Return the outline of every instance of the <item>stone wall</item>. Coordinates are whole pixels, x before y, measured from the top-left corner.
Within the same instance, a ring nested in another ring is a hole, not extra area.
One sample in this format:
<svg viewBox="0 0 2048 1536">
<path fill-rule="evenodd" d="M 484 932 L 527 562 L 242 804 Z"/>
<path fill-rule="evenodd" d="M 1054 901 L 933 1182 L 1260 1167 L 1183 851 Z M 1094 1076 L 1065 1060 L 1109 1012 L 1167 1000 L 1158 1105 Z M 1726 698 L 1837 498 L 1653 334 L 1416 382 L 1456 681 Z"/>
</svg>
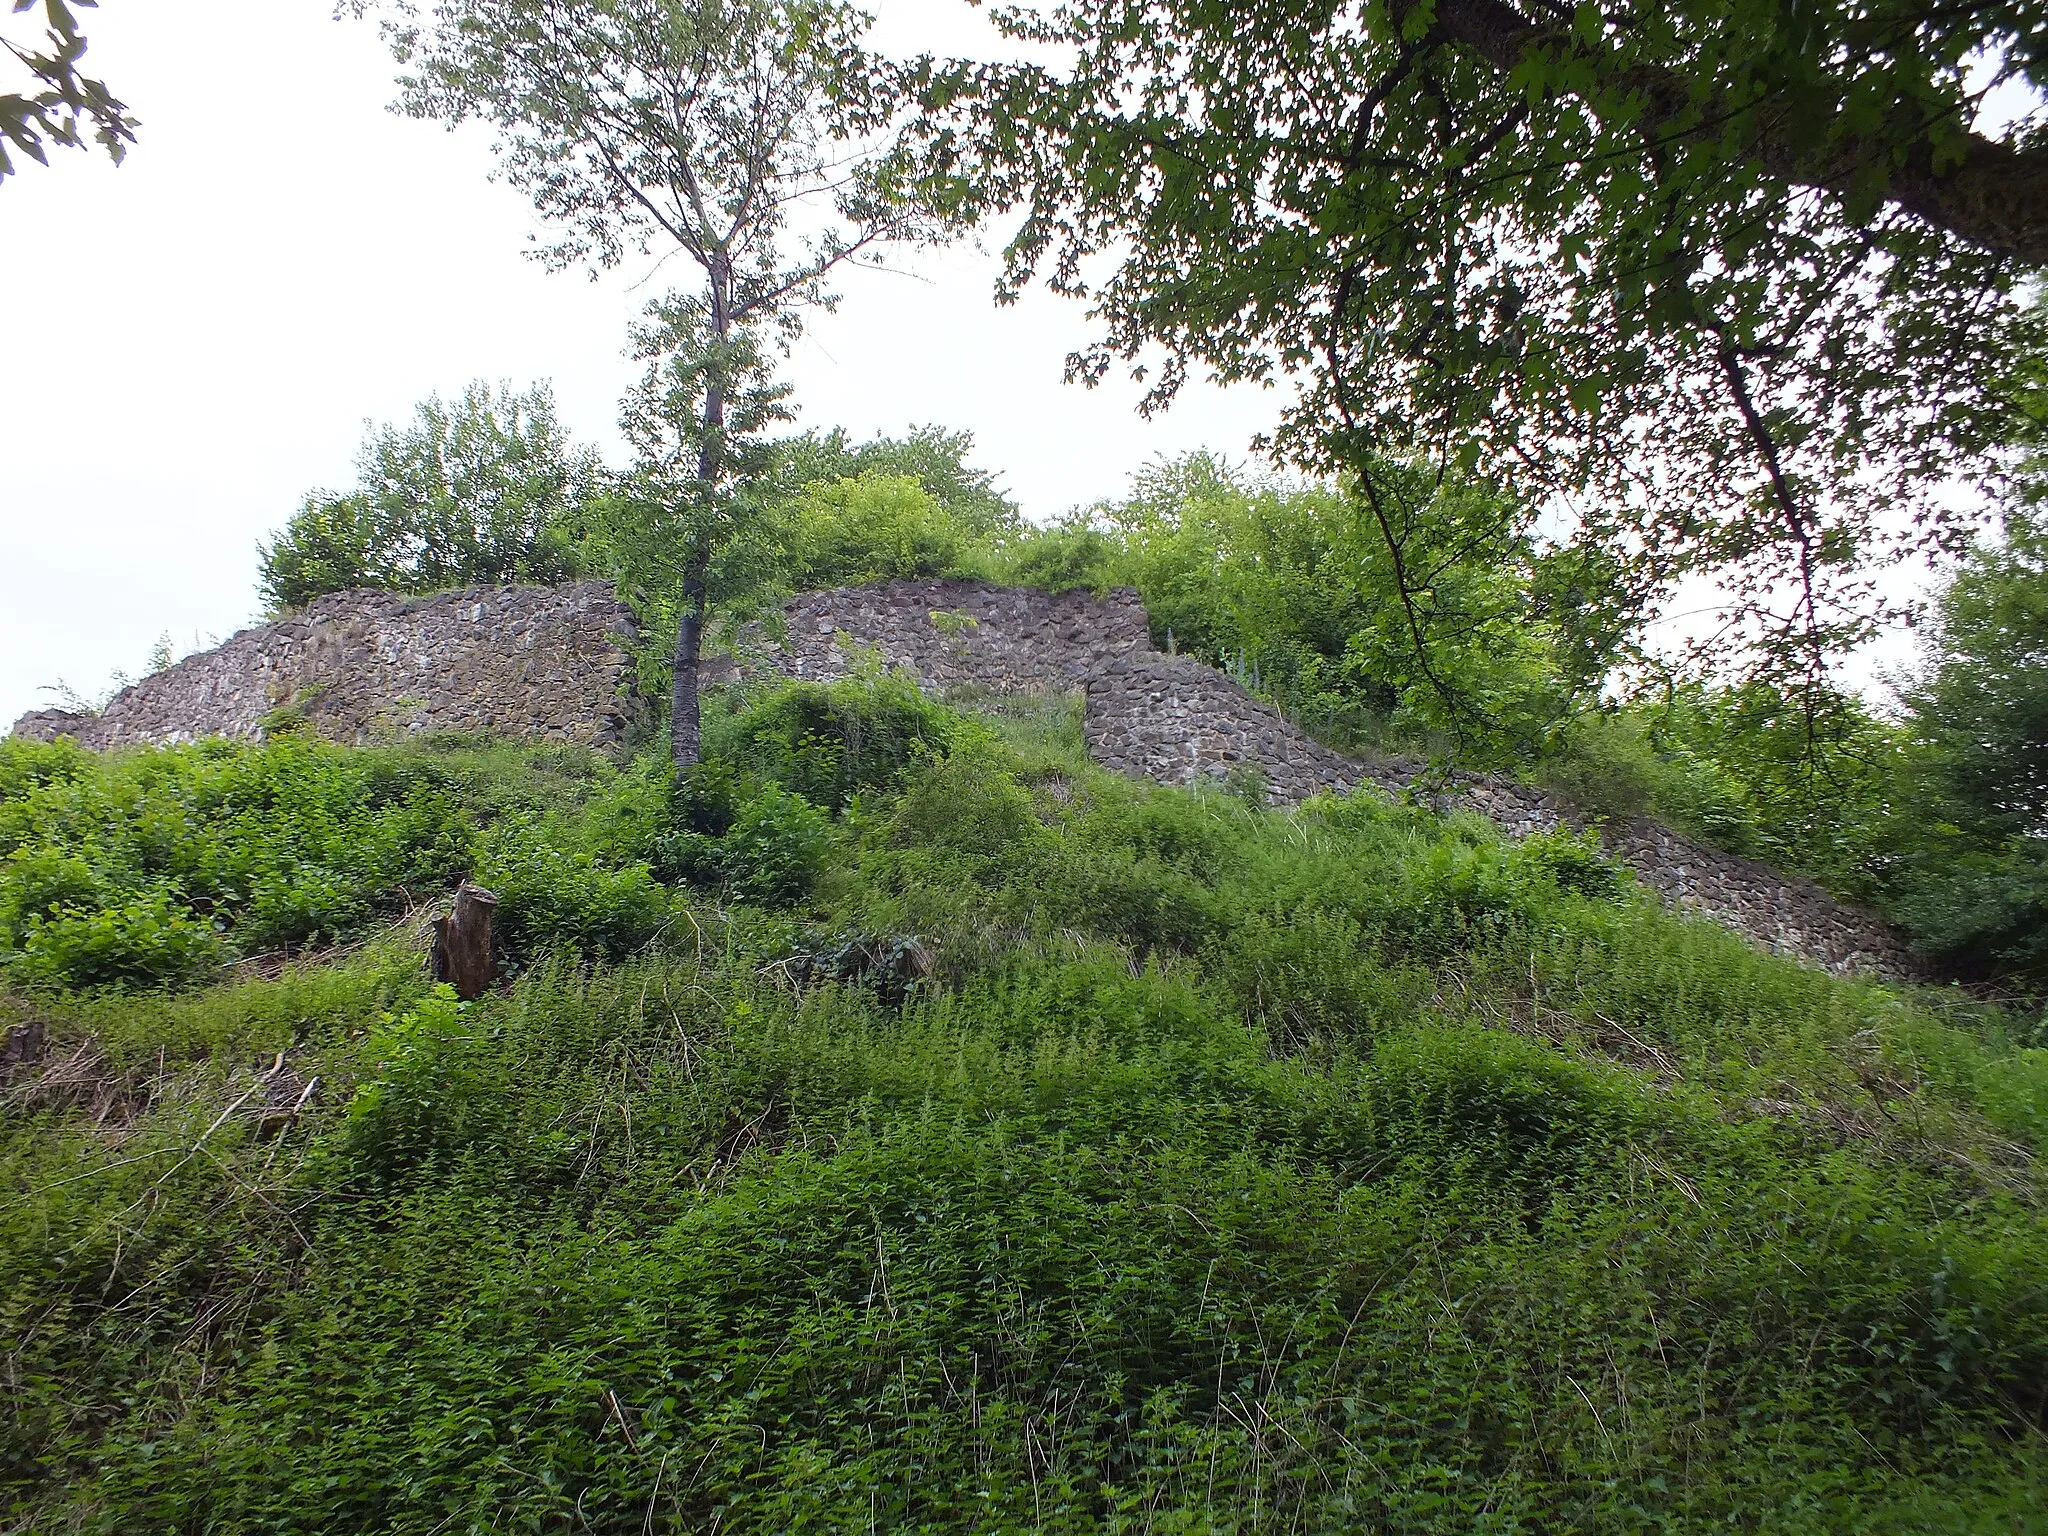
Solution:
<svg viewBox="0 0 2048 1536">
<path fill-rule="evenodd" d="M 898 581 L 883 586 L 808 594 L 789 605 L 787 640 L 766 652 L 766 662 L 790 676 L 830 680 L 869 657 L 912 671 L 928 688 L 973 687 L 1000 693 L 1066 688 L 1085 697 L 1083 729 L 1092 756 L 1107 768 L 1177 785 L 1228 777 L 1234 768 L 1257 769 L 1272 803 L 1291 806 L 1320 791 L 1347 792 L 1364 784 L 1397 796 L 1423 784 L 1423 764 L 1396 759 L 1357 761 L 1320 744 L 1210 666 L 1153 649 L 1142 603 L 1127 589 L 1100 601 L 1080 592 L 1054 596 L 969 583 Z M 1641 820 L 1597 829 L 1609 852 L 1673 905 L 1714 917 L 1770 948 L 1836 971 L 1908 977 L 1914 968 L 1897 934 L 1876 915 L 1846 906 L 1811 882 L 1696 843 L 1656 823 Z M 1465 775 L 1431 795 L 1441 809 L 1464 808 L 1487 816 L 1514 836 L 1586 822 L 1570 806 L 1509 780 Z"/>
<path fill-rule="evenodd" d="M 632 665 L 616 641 L 632 621 L 605 584 L 586 583 L 556 588 L 478 588 L 411 600 L 373 591 L 336 594 L 281 623 L 253 628 L 122 693 L 97 717 L 38 710 L 16 725 L 19 736 L 73 735 L 90 748 L 178 741 L 209 735 L 254 739 L 273 710 L 292 704 L 321 735 L 354 743 L 431 730 L 489 731 L 605 746 L 620 742 L 641 706 L 631 691 Z M 1145 611 L 1134 592 L 1050 594 L 970 583 L 904 581 L 804 595 L 786 607 L 786 638 L 774 643 L 756 626 L 742 649 L 745 667 L 828 681 L 871 659 L 913 672 L 926 687 L 1009 693 L 1065 691 L 1084 699 L 1083 729 L 1091 754 L 1108 769 L 1184 785 L 1256 769 L 1273 804 L 1294 805 L 1314 793 L 1370 786 L 1395 796 L 1425 787 L 1418 762 L 1353 760 L 1321 745 L 1212 667 L 1152 648 Z M 1846 907 L 1813 884 L 1695 843 L 1652 822 L 1600 827 L 1607 849 L 1672 904 L 1714 917 L 1771 948 L 1844 973 L 1913 974 L 1898 936 L 1873 915 Z M 1440 806 L 1483 813 L 1515 836 L 1582 821 L 1568 805 L 1509 781 L 1468 776 L 1430 790 Z M 731 665 L 710 665 L 706 680 L 733 676 Z"/>
<path fill-rule="evenodd" d="M 369 590 L 324 596 L 290 619 L 241 631 L 217 649 L 189 657 L 120 693 L 95 717 L 40 710 L 22 718 L 14 734 L 44 739 L 68 733 L 90 748 L 187 741 L 206 736 L 257 739 L 272 712 L 289 705 L 324 737 L 358 743 L 422 732 L 495 730 L 540 739 L 608 746 L 622 739 L 637 706 L 631 691 L 632 667 L 616 638 L 631 632 L 631 617 L 605 583 L 587 582 L 555 588 L 482 586 L 413 599 Z"/>
</svg>

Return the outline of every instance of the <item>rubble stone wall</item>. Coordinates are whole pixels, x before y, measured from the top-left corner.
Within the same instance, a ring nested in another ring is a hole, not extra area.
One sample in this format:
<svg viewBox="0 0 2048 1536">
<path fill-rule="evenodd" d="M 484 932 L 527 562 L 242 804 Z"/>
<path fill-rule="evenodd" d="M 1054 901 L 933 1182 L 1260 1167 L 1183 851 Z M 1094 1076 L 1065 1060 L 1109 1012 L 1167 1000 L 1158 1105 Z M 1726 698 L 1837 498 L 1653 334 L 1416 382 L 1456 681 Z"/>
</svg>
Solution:
<svg viewBox="0 0 2048 1536">
<path fill-rule="evenodd" d="M 774 642 L 755 626 L 739 667 L 828 681 L 872 661 L 912 671 L 927 688 L 1011 693 L 1064 692 L 1084 699 L 1083 729 L 1091 754 L 1109 770 L 1184 785 L 1256 772 L 1274 805 L 1367 786 L 1395 796 L 1427 787 L 1440 808 L 1482 813 L 1516 836 L 1584 821 L 1567 804 L 1507 780 L 1465 776 L 1448 786 L 1428 786 L 1418 762 L 1353 760 L 1319 743 L 1212 667 L 1152 647 L 1145 612 L 1135 592 L 1052 594 L 958 582 L 902 581 L 805 595 L 786 606 L 786 637 Z M 67 733 L 93 748 L 189 740 L 211 734 L 255 740 L 278 708 L 291 705 L 321 735 L 356 743 L 433 730 L 486 731 L 601 746 L 619 744 L 641 708 L 621 639 L 632 622 L 607 585 L 591 582 L 555 588 L 478 588 L 413 599 L 366 591 L 330 595 L 288 620 L 243 631 L 215 651 L 191 657 L 122 693 L 97 717 L 38 710 L 17 724 L 15 733 L 44 739 Z M 1897 935 L 1874 915 L 1844 906 L 1812 883 L 1698 844 L 1652 822 L 1600 826 L 1607 850 L 1673 905 L 1714 917 L 1770 948 L 1843 973 L 1913 974 Z M 707 681 L 734 676 L 732 664 L 712 664 Z"/>
<path fill-rule="evenodd" d="M 789 676 L 830 680 L 871 658 L 910 670 L 929 688 L 970 686 L 998 693 L 1066 689 L 1085 696 L 1083 728 L 1092 757 L 1109 769 L 1174 784 L 1226 779 L 1235 770 L 1257 770 L 1272 804 L 1293 805 L 1320 791 L 1348 792 L 1364 784 L 1397 796 L 1423 784 L 1423 764 L 1397 759 L 1357 761 L 1314 741 L 1273 708 L 1204 663 L 1154 650 L 1138 594 L 1122 589 L 1100 601 L 1080 592 L 1054 596 L 969 583 L 901 581 L 806 595 L 788 606 L 788 636 L 768 662 Z M 1897 933 L 1874 914 L 1846 906 L 1811 882 L 1700 844 L 1654 822 L 1636 821 L 1597 828 L 1607 851 L 1674 906 L 1713 917 L 1768 947 L 1835 971 L 1910 977 L 1915 969 Z M 1463 776 L 1431 796 L 1438 807 L 1483 813 L 1516 837 L 1564 825 L 1584 829 L 1586 819 L 1553 797 L 1500 778 Z"/>
<path fill-rule="evenodd" d="M 38 710 L 17 723 L 14 734 L 46 739 L 69 734 L 89 748 L 181 742 L 209 736 L 256 740 L 275 711 L 289 707 L 324 737 L 358 743 L 432 731 L 495 731 L 548 740 L 609 746 L 622 738 L 635 711 L 631 664 L 617 640 L 631 631 L 631 617 L 606 583 L 588 582 L 556 587 L 480 587 L 413 599 L 370 590 L 324 596 L 288 619 L 243 630 L 215 650 L 189 657 L 121 692 L 97 716 Z"/>
</svg>

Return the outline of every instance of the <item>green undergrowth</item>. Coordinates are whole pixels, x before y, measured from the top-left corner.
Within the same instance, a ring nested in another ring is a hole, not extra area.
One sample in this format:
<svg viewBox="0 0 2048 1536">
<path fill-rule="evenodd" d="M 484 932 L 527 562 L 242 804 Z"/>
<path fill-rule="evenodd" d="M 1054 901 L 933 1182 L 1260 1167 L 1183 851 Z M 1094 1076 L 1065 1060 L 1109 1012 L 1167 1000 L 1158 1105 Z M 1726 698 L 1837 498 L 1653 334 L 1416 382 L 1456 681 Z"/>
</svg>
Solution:
<svg viewBox="0 0 2048 1536">
<path fill-rule="evenodd" d="M 970 719 L 881 680 L 735 700 L 707 724 L 708 764 L 677 783 L 656 767 L 453 743 L 396 757 L 307 745 L 5 760 L 7 800 L 95 806 L 14 845 L 177 900 L 232 954 L 256 886 L 207 908 L 175 868 L 123 862 L 119 787 L 177 775 L 414 772 L 406 793 L 320 800 L 371 828 L 394 807 L 464 833 L 462 873 L 497 878 L 517 974 L 474 1004 L 427 987 L 405 898 L 368 895 L 341 948 L 146 984 L 10 965 L 7 1021 L 36 1051 L 6 1078 L 0 1300 L 10 1345 L 0 1479 L 10 1529 L 133 1531 L 2030 1531 L 2047 1505 L 2048 1237 L 2035 1161 L 2048 1134 L 2048 1059 L 2017 1021 L 1945 997 L 1829 978 L 1657 909 L 1587 845 L 1560 836 L 1507 845 L 1487 825 L 1355 797 L 1273 814 L 1226 795 L 1149 789 L 1093 771 L 1056 701 Z M 234 840 L 196 809 L 191 838 Z"/>
</svg>

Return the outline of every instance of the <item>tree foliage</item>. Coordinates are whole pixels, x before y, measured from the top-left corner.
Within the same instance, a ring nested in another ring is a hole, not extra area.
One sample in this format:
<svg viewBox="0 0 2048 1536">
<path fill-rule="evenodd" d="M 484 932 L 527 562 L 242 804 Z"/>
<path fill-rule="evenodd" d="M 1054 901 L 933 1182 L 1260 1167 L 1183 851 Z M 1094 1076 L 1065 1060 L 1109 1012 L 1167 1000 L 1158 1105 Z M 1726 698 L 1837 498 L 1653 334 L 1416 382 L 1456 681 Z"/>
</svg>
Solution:
<svg viewBox="0 0 2048 1536">
<path fill-rule="evenodd" d="M 970 535 L 957 519 L 912 476 L 871 473 L 809 483 L 791 508 L 791 561 L 794 584 L 806 588 L 865 584 L 902 578 L 934 577 L 953 574 L 968 551 Z"/>
<path fill-rule="evenodd" d="M 323 594 L 357 586 L 418 593 L 479 583 L 560 581 L 575 573 L 574 539 L 588 503 L 602 481 L 594 451 L 573 447 L 557 418 L 552 392 L 542 383 L 522 394 L 476 381 L 452 404 L 430 396 L 407 426 L 387 424 L 368 434 L 358 458 L 358 485 L 345 494 L 315 491 L 260 554 L 261 591 L 275 610 L 294 609 Z"/>
<path fill-rule="evenodd" d="M 966 463 L 973 448 L 973 434 L 926 424 L 901 438 L 881 436 L 856 445 L 842 428 L 799 434 L 779 442 L 769 477 L 779 487 L 790 492 L 819 481 L 850 480 L 872 475 L 912 478 L 967 533 L 978 538 L 1016 533 L 1022 526 L 1016 504 L 999 488 L 996 475 Z"/>
<path fill-rule="evenodd" d="M 2004 540 L 1977 547 L 1938 596 L 1925 665 L 1906 691 L 1912 726 L 1937 765 L 1933 774 L 1952 821 L 1986 838 L 2029 837 L 2048 840 L 2048 532 L 2032 509 L 2018 506 L 2007 513 Z"/>
<path fill-rule="evenodd" d="M 27 76 L 26 91 L 0 92 L 0 181 L 16 171 L 9 148 L 47 166 L 46 144 L 83 149 L 88 133 L 118 165 L 135 139 L 136 122 L 103 81 L 79 73 L 87 45 L 75 11 L 96 6 L 96 0 L 13 0 L 15 14 L 40 10 L 46 27 L 41 48 L 0 37 L 0 48 Z"/>
<path fill-rule="evenodd" d="M 1417 460 L 1474 476 L 1548 512 L 1614 609 L 1638 623 L 1688 574 L 1726 584 L 1726 627 L 1701 644 L 1703 662 L 1747 655 L 1763 676 L 1817 687 L 1832 653 L 1864 636 L 1883 603 L 1873 574 L 1889 560 L 1968 537 L 1968 500 L 1937 494 L 1944 478 L 1985 466 L 2005 403 L 1998 384 L 2037 327 L 2012 300 L 2016 285 L 2048 256 L 2048 149 L 2027 121 L 1991 137 L 1974 61 L 2027 89 L 2044 82 L 2043 11 L 2028 0 L 1940 11 L 1903 0 L 1850 7 L 1520 0 L 1074 0 L 998 17 L 1013 37 L 1062 46 L 1069 66 L 917 62 L 906 80 L 932 110 L 928 142 L 939 163 L 973 183 L 981 211 L 1018 210 L 1007 279 L 1087 296 L 1100 332 L 1068 365 L 1083 380 L 1129 362 L 1163 406 L 1200 367 L 1226 380 L 1297 381 L 1277 445 L 1294 463 L 1355 473 L 1405 593 L 1411 540 L 1427 540 L 1432 506 L 1372 467 Z"/>
<path fill-rule="evenodd" d="M 2007 510 L 2004 540 L 1978 547 L 1940 594 L 1922 668 L 1905 689 L 1912 768 L 1914 853 L 1898 881 L 1900 914 L 1947 963 L 1980 975 L 2010 975 L 2048 989 L 2048 540 L 2034 508 L 2023 503 Z"/>
<path fill-rule="evenodd" d="M 1559 600 L 1558 556 L 1538 546 L 1530 513 L 1466 476 L 1437 478 L 1422 464 L 1373 461 L 1371 476 L 1427 512 L 1406 544 L 1405 594 L 1358 475 L 1321 483 L 1254 474 L 1205 453 L 1156 462 L 1134 477 L 1131 494 L 1050 528 L 1021 531 L 998 544 L 991 563 L 1006 579 L 1053 588 L 1131 586 L 1143 597 L 1156 644 L 1200 656 L 1338 741 L 1460 752 L 1468 761 L 1500 763 L 1531 757 L 1585 694 L 1596 690 L 1613 653 L 1598 637 L 1582 642 L 1583 611 Z M 1588 676 L 1579 667 L 1578 650 L 1590 645 L 1601 658 Z M 1426 649 L 1414 645 L 1418 629 L 1431 637 Z"/>
<path fill-rule="evenodd" d="M 638 505 L 660 509 L 664 535 L 677 543 L 671 735 L 679 763 L 698 755 L 696 672 L 715 549 L 743 524 L 760 431 L 777 414 L 768 373 L 775 347 L 797 334 L 804 309 L 831 303 L 826 276 L 892 242 L 925 234 L 928 220 L 870 110 L 859 37 L 867 19 L 836 0 L 439 0 L 423 20 L 404 10 L 386 29 L 403 67 L 401 108 L 418 117 L 490 124 L 504 176 L 531 198 L 554 232 L 539 253 L 552 266 L 614 267 L 632 253 L 680 254 L 697 269 L 695 286 L 654 304 L 635 341 L 650 373 L 626 409 L 627 432 L 647 447 Z"/>
</svg>

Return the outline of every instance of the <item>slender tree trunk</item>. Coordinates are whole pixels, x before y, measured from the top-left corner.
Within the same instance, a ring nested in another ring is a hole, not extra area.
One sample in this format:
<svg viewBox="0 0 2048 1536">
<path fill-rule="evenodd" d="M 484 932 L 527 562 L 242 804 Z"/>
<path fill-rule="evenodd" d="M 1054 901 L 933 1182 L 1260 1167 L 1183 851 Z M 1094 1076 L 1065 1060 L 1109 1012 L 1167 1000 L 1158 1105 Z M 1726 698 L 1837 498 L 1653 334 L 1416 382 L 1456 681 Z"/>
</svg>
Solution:
<svg viewBox="0 0 2048 1536">
<path fill-rule="evenodd" d="M 698 528 L 684 572 L 673 671 L 671 710 L 672 759 L 677 768 L 689 768 L 699 760 L 701 749 L 699 680 L 703 623 L 706 612 L 706 578 L 712 540 L 708 521 Z M 726 418 L 726 383 L 722 361 L 707 376 L 696 488 L 708 508 L 715 500 L 724 469 L 724 433 Z M 730 271 L 722 255 L 712 261 L 709 280 L 713 330 L 721 348 L 730 338 Z"/>
<path fill-rule="evenodd" d="M 705 603 L 704 560 L 694 554 L 684 578 L 673 669 L 671 710 L 672 722 L 672 758 L 677 768 L 686 768 L 698 762 L 701 752 L 699 693 L 700 652 Z"/>
</svg>

